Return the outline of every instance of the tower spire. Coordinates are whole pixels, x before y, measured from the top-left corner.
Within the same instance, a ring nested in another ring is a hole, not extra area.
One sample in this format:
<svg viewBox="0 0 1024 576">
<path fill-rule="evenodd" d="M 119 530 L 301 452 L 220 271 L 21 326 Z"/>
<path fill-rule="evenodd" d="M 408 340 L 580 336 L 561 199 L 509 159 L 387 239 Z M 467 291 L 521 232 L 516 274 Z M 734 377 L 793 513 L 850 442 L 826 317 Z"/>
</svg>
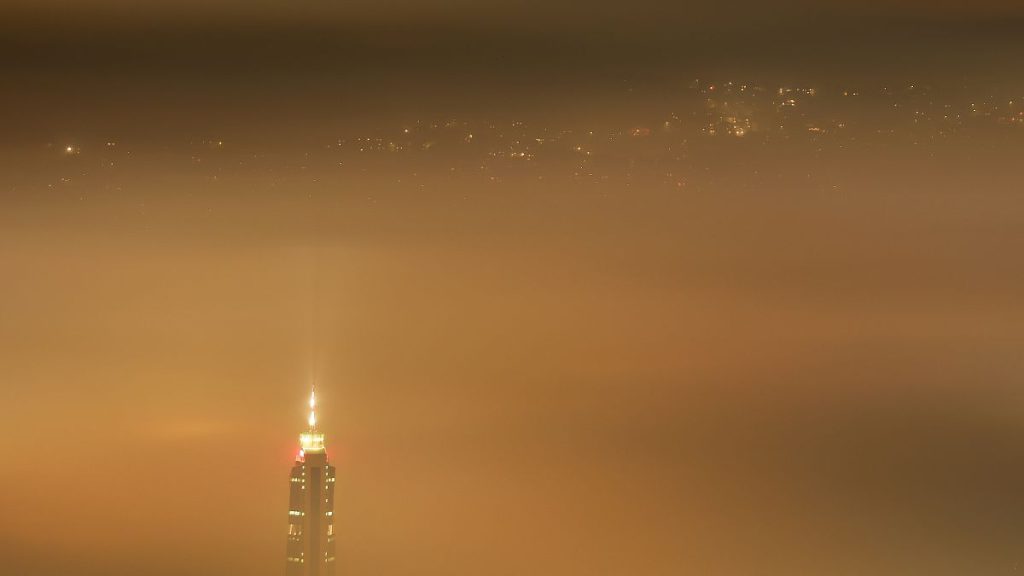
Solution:
<svg viewBox="0 0 1024 576">
<path fill-rule="evenodd" d="M 301 448 L 291 470 L 289 499 L 287 561 L 286 576 L 333 576 L 335 572 L 334 488 L 335 484 L 335 468 L 330 464 L 324 444 L 324 433 L 317 428 L 316 416 L 317 400 L 315 389 L 310 392 L 308 399 L 308 428 L 300 434 Z"/>
<path fill-rule="evenodd" d="M 309 400 L 309 404 L 310 412 L 308 420 L 308 424 L 311 432 L 315 430 L 316 426 L 316 416 L 315 409 L 316 405 L 315 392 L 315 385 L 311 387 L 311 392 Z"/>
<path fill-rule="evenodd" d="M 308 430 L 304 433 L 300 434 L 300 443 L 302 450 L 301 454 L 325 451 L 324 440 L 324 433 L 317 431 L 316 402 L 315 388 L 313 388 L 309 397 L 309 415 L 307 420 L 308 426 Z"/>
</svg>

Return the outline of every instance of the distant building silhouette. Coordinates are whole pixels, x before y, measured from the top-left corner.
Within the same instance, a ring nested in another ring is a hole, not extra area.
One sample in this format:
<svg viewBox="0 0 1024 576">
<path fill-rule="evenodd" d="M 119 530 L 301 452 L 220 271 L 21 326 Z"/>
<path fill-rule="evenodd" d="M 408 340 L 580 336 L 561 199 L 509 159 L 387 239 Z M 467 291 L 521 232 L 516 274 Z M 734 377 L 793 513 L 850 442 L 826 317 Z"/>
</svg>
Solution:
<svg viewBox="0 0 1024 576">
<path fill-rule="evenodd" d="M 335 555 L 333 515 L 335 468 L 329 464 L 324 444 L 324 435 L 316 429 L 316 400 L 314 391 L 309 400 L 310 412 L 307 432 L 300 434 L 300 448 L 290 474 L 290 489 L 286 576 L 334 576 Z"/>
</svg>

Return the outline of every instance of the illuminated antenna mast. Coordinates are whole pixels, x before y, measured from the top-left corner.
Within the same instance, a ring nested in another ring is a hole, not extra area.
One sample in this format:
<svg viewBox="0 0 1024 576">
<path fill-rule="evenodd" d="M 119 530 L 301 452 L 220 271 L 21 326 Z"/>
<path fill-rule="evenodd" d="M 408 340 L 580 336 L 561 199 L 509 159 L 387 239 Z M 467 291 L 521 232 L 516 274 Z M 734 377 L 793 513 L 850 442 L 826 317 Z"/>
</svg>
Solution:
<svg viewBox="0 0 1024 576">
<path fill-rule="evenodd" d="M 308 419 L 308 424 L 309 428 L 307 432 L 300 435 L 300 442 L 303 454 L 314 452 L 325 452 L 324 433 L 317 432 L 316 427 L 316 404 L 315 389 L 312 389 L 309 399 L 309 405 L 310 411 Z"/>
<path fill-rule="evenodd" d="M 315 395 L 315 386 L 311 391 L 309 401 L 310 415 L 309 413 L 308 423 L 311 431 L 315 429 L 316 425 L 316 419 L 315 408 L 316 404 Z"/>
</svg>

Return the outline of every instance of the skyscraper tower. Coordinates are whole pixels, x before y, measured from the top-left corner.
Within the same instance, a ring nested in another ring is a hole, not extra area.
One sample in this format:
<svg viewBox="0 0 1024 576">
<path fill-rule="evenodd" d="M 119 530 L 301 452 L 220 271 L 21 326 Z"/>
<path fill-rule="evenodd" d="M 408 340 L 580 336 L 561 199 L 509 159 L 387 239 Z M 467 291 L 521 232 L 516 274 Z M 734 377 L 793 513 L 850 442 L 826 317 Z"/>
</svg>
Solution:
<svg viewBox="0 0 1024 576">
<path fill-rule="evenodd" d="M 324 444 L 324 435 L 316 428 L 316 398 L 313 390 L 309 400 L 308 430 L 300 435 L 300 448 L 290 474 L 290 489 L 286 576 L 334 576 L 335 555 L 333 515 L 335 468 L 329 464 Z"/>
</svg>

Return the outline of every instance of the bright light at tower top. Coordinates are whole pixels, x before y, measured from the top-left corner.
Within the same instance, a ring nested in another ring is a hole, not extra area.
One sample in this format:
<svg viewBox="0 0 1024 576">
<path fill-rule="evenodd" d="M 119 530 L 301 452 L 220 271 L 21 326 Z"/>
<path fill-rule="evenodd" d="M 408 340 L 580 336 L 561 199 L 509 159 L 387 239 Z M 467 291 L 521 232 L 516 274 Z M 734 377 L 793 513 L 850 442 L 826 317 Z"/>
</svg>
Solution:
<svg viewBox="0 0 1024 576">
<path fill-rule="evenodd" d="M 301 457 L 306 453 L 324 452 L 324 444 L 324 435 L 316 431 L 316 414 L 315 409 L 316 405 L 315 390 L 312 390 L 309 399 L 309 406 L 310 410 L 308 418 L 309 431 L 300 435 L 300 444 L 302 448 Z"/>
<path fill-rule="evenodd" d="M 308 419 L 308 424 L 311 429 L 315 428 L 316 424 L 316 418 L 315 409 L 316 403 L 315 392 L 315 388 L 313 388 L 310 395 L 309 399 L 309 403 L 310 413 Z"/>
</svg>

